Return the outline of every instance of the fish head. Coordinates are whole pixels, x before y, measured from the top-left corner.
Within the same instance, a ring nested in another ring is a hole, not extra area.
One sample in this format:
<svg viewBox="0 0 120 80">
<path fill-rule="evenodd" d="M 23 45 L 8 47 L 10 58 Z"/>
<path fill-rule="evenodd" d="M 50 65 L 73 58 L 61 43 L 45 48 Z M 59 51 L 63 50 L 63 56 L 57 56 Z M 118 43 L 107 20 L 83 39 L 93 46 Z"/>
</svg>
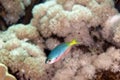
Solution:
<svg viewBox="0 0 120 80">
<path fill-rule="evenodd" d="M 56 58 L 52 58 L 52 59 L 47 58 L 45 62 L 47 64 L 52 64 L 56 62 Z"/>
</svg>

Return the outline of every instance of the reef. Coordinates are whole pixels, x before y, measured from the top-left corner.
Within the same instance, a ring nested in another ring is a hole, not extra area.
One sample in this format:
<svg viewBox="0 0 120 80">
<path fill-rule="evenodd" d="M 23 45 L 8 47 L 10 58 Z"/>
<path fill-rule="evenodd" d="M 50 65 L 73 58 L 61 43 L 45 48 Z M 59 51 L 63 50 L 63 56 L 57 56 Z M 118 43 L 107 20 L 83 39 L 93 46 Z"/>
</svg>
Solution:
<svg viewBox="0 0 120 80">
<path fill-rule="evenodd" d="M 0 32 L 0 63 L 5 64 L 8 68 L 9 73 L 15 76 L 17 80 L 103 80 L 102 75 L 111 73 L 112 74 L 120 75 L 120 17 L 119 10 L 115 9 L 115 4 L 113 0 L 47 0 L 43 3 L 36 4 L 32 10 L 32 16 L 29 24 L 17 23 L 17 21 L 24 15 L 28 15 L 24 13 L 27 6 L 32 4 L 32 0 L 10 0 L 4 1 L 6 0 L 0 0 L 0 3 L 6 12 L 4 16 L 2 15 L 3 18 L 7 24 L 13 24 L 6 30 Z M 45 60 L 50 51 L 55 47 L 60 44 L 64 42 L 69 42 L 73 40 L 73 39 L 77 40 L 78 44 L 72 47 L 68 55 L 64 56 L 61 60 L 53 64 L 49 65 L 50 64 L 45 64 Z M 112 80 L 120 80 L 116 75 Z M 110 80 L 112 79 L 107 79 Z"/>
<path fill-rule="evenodd" d="M 32 43 L 33 42 L 31 41 L 36 39 L 38 35 L 37 30 L 35 27 L 29 25 L 17 24 L 18 25 L 14 25 L 10 27 L 7 31 L 3 32 L 0 33 L 0 44 L 1 42 L 0 51 L 0 62 L 4 64 L 8 67 L 9 67 L 11 72 L 17 76 L 19 75 L 19 80 L 25 80 L 25 79 L 29 80 L 29 79 L 33 80 L 37 80 L 41 77 L 44 72 L 44 67 L 43 67 L 44 65 L 45 57 L 44 53 L 40 48 L 39 46 Z"/>
</svg>

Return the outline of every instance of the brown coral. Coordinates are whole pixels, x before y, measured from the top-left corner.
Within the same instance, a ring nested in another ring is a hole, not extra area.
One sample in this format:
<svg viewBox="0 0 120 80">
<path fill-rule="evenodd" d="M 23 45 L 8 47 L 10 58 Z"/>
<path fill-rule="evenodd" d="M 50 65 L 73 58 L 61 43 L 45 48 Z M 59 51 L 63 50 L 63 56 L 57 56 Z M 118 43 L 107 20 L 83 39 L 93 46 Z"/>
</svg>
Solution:
<svg viewBox="0 0 120 80">
<path fill-rule="evenodd" d="M 49 0 L 45 2 L 45 3 L 37 5 L 34 7 L 32 12 L 33 14 L 33 19 L 31 20 L 31 24 L 37 27 L 37 28 L 43 37 L 50 37 L 52 35 L 57 35 L 59 37 L 65 37 L 65 40 L 68 41 L 74 39 L 75 39 L 80 42 L 84 45 L 89 45 L 93 44 L 94 41 L 92 39 L 89 33 L 89 27 L 94 26 L 94 27 L 99 25 L 103 25 L 103 23 L 108 17 L 113 15 L 117 13 L 117 10 L 112 6 L 114 5 L 112 0 L 99 1 L 93 0 L 84 0 L 86 1 L 78 0 L 70 0 L 72 1 L 66 0 L 61 0 L 63 1 L 57 0 Z"/>
<path fill-rule="evenodd" d="M 113 44 L 114 44 L 119 47 L 120 47 L 120 42 L 119 44 L 120 40 L 120 34 L 119 36 L 120 30 L 120 22 L 119 24 L 120 18 L 120 14 L 118 14 L 113 16 L 109 18 L 107 18 L 109 19 L 105 22 L 104 27 L 102 31 L 102 35 L 104 39 L 105 39 Z"/>
<path fill-rule="evenodd" d="M 19 80 L 75 80 L 87 80 L 91 79 L 96 78 L 98 71 L 103 72 L 103 74 L 105 70 L 110 71 L 114 73 L 116 72 L 120 72 L 120 51 L 119 46 L 115 45 L 119 45 L 120 39 L 119 32 L 120 34 L 119 21 L 119 17 L 115 20 L 111 18 L 112 19 L 108 18 L 118 13 L 116 9 L 114 7 L 113 0 L 47 0 L 45 3 L 39 4 L 35 6 L 32 12 L 33 14 L 33 19 L 32 19 L 30 24 L 28 25 L 19 24 L 11 26 L 8 30 L 4 32 L 0 32 L 0 62 L 4 63 L 5 64 L 10 68 L 11 72 L 17 74 L 15 75 L 21 79 Z M 43 50 L 47 49 L 52 50 L 54 47 L 63 42 L 68 42 L 72 40 L 72 39 L 76 39 L 76 40 L 81 43 L 75 46 L 74 46 L 66 57 L 58 62 L 52 65 L 44 64 L 46 58 L 44 55 Z M 26 0 L 26 2 L 29 1 L 31 0 Z M 25 1 L 21 0 L 24 2 L 25 4 Z M 38 30 L 39 32 L 36 31 Z"/>
<path fill-rule="evenodd" d="M 20 18 L 22 16 L 25 14 L 24 9 L 25 11 L 25 6 L 28 6 L 31 2 L 31 0 L 0 0 L 0 2 L 4 8 L 4 14 L 2 16 L 8 25 L 9 24 L 16 23 Z"/>
<path fill-rule="evenodd" d="M 50 68 L 46 69 L 46 75 L 51 78 L 49 79 L 56 80 L 79 80 L 81 77 L 81 80 L 87 80 L 95 78 L 96 72 L 102 69 L 103 70 L 110 70 L 114 72 L 120 71 L 119 70 L 119 61 L 115 61 L 114 59 L 120 59 L 119 56 L 119 49 L 113 48 L 115 47 L 109 48 L 107 48 L 112 46 L 114 46 L 110 44 L 108 47 L 109 41 L 107 44 L 105 40 L 111 40 L 114 42 L 119 42 L 119 28 L 114 29 L 114 30 L 111 35 L 111 30 L 113 30 L 113 28 L 109 27 L 105 28 L 106 20 L 108 19 L 118 13 L 118 12 L 114 7 L 114 5 L 113 0 L 63 0 L 47 0 L 45 3 L 39 4 L 34 7 L 32 12 L 33 14 L 33 19 L 32 19 L 30 24 L 35 26 L 38 30 L 41 36 L 47 40 L 45 44 L 47 49 L 52 49 L 55 44 L 55 40 L 61 41 L 58 39 L 62 38 L 64 42 L 68 42 L 72 40 L 73 39 L 75 39 L 81 44 L 76 47 L 72 49 L 68 56 L 64 59 L 52 65 L 50 65 Z M 88 47 L 88 48 L 85 46 L 90 46 L 93 45 L 92 48 Z M 101 36 L 101 31 L 102 31 L 105 30 L 105 34 L 104 31 Z M 82 47 L 86 47 L 85 48 L 85 50 L 82 50 Z M 113 56 L 112 53 L 115 53 L 114 57 L 110 57 Z M 56 37 L 57 38 L 53 39 L 52 39 L 55 35 Z M 101 50 L 97 50 L 96 47 L 99 49 Z M 113 52 L 108 52 L 110 51 L 115 51 Z M 113 39 L 113 35 L 114 33 L 114 37 Z M 47 78 L 43 79 L 46 80 L 46 79 Z"/>
<path fill-rule="evenodd" d="M 4 7 L 6 12 L 6 16 L 4 16 L 4 18 L 8 24 L 14 23 L 17 22 L 20 16 L 24 15 L 24 7 L 21 1 L 19 0 L 11 1 L 13 0 L 0 0 L 0 2 Z"/>
<path fill-rule="evenodd" d="M 0 63 L 0 79 L 3 80 L 16 80 L 16 78 L 10 74 L 8 73 L 8 69 L 7 68 L 4 64 Z"/>
<path fill-rule="evenodd" d="M 70 54 L 62 61 L 60 61 L 52 65 L 50 65 L 51 67 L 46 70 L 48 78 L 49 76 L 50 78 L 50 79 L 54 80 L 58 79 L 56 80 L 79 80 L 81 78 L 83 80 L 87 80 L 95 78 L 96 75 L 97 77 L 97 74 L 96 73 L 102 69 L 104 71 L 109 70 L 113 72 L 118 72 L 120 71 L 120 67 L 119 63 L 120 65 L 119 59 L 120 61 L 120 49 L 116 49 L 113 47 L 112 47 L 108 49 L 107 50 L 106 52 L 99 54 L 101 55 L 95 55 L 97 54 L 92 55 L 89 53 L 85 53 L 85 55 L 82 51 L 82 50 L 73 49 L 72 53 L 68 53 Z M 44 79 L 42 80 L 46 80 L 48 79 Z"/>
<path fill-rule="evenodd" d="M 60 42 L 58 40 L 51 38 L 49 39 L 47 39 L 45 45 L 46 43 L 46 47 L 51 50 L 55 48 L 56 46 L 60 44 Z"/>
</svg>

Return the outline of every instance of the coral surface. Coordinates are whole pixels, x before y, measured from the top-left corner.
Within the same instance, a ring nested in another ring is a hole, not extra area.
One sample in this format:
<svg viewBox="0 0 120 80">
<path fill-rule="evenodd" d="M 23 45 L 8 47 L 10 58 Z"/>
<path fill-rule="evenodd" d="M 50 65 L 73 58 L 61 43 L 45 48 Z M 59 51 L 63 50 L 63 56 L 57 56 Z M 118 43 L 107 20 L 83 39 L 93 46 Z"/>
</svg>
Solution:
<svg viewBox="0 0 120 80">
<path fill-rule="evenodd" d="M 119 75 L 120 77 L 120 14 L 114 6 L 114 0 L 47 0 L 44 3 L 36 4 L 32 10 L 32 18 L 29 24 L 26 25 L 22 24 L 15 24 L 11 26 L 5 31 L 0 31 L 0 62 L 7 66 L 9 71 L 19 80 L 106 80 L 120 80 Z M 32 0 L 0 0 L 0 3 L 4 8 L 6 12 L 4 18 L 7 23 L 15 23 L 20 17 L 24 15 L 25 6 L 32 4 Z M 74 39 L 79 43 L 72 47 L 68 55 L 63 56 L 61 60 L 53 64 L 49 65 L 50 64 L 45 64 L 45 60 L 50 51 L 60 44 L 64 42 L 69 42 L 73 40 Z M 112 74 L 116 77 L 111 78 L 109 74 Z M 100 78 L 103 75 L 101 79 Z"/>
<path fill-rule="evenodd" d="M 31 20 L 31 24 L 37 27 L 37 28 L 43 37 L 51 37 L 51 35 L 56 35 L 59 37 L 65 37 L 65 41 L 67 42 L 72 40 L 73 38 L 80 42 L 81 44 L 86 45 L 90 45 L 94 43 L 94 42 L 89 33 L 89 28 L 92 27 L 96 27 L 103 24 L 107 19 L 108 17 L 112 16 L 117 13 L 117 11 L 114 7 L 113 1 L 111 0 L 101 0 L 103 1 L 95 0 L 83 0 L 85 1 L 79 0 L 70 0 L 72 1 L 66 0 L 48 0 L 48 1 L 42 4 L 39 4 L 34 7 L 32 12 L 33 14 L 33 19 Z"/>
<path fill-rule="evenodd" d="M 20 18 L 22 16 L 25 14 L 24 9 L 25 11 L 25 6 L 28 6 L 31 2 L 31 0 L 0 0 L 0 4 L 2 5 L 4 9 L 4 13 L 2 15 L 7 24 L 9 24 L 16 23 Z"/>
<path fill-rule="evenodd" d="M 70 53 L 64 60 L 52 65 L 50 68 L 52 70 L 47 70 L 47 73 L 51 73 L 53 74 L 48 74 L 47 77 L 52 77 L 52 80 L 90 80 L 88 79 L 93 80 L 94 77 L 95 79 L 97 75 L 96 73 L 101 70 L 107 71 L 105 70 L 110 70 L 110 71 L 115 73 L 120 71 L 120 49 L 115 49 L 114 47 L 110 47 L 106 52 L 99 54 L 101 55 L 94 54 L 96 55 L 89 54 L 91 53 L 85 53 L 81 50 L 79 49 L 74 51 L 74 50 L 73 48 L 73 52 Z M 45 80 L 47 80 L 46 78 Z"/>
<path fill-rule="evenodd" d="M 16 80 L 16 78 L 10 74 L 8 73 L 8 69 L 7 68 L 4 64 L 0 63 L 0 79 L 3 80 Z"/>
<path fill-rule="evenodd" d="M 103 38 L 112 43 L 118 46 L 119 48 L 120 46 L 120 14 L 116 15 L 112 17 L 111 17 L 105 22 L 104 27 L 102 31 L 102 34 Z"/>
<path fill-rule="evenodd" d="M 32 41 L 32 40 L 36 38 L 37 35 L 38 37 L 37 31 L 35 27 L 29 25 L 17 24 L 18 25 L 14 25 L 10 27 L 7 31 L 3 32 L 0 33 L 0 44 L 1 42 L 0 51 L 0 62 L 3 63 L 10 68 L 12 74 L 13 73 L 17 73 L 16 76 L 20 75 L 19 76 L 19 79 L 22 80 L 26 80 L 24 79 L 30 80 L 28 79 L 35 80 L 39 80 L 44 72 L 43 73 L 44 69 L 44 64 L 45 58 L 44 53 L 40 48 L 40 47 L 36 45 L 31 43 L 30 40 Z"/>
<path fill-rule="evenodd" d="M 33 19 L 32 19 L 30 24 L 36 27 L 38 30 L 41 36 L 46 40 L 45 45 L 47 49 L 52 50 L 56 45 L 57 44 L 64 42 L 68 42 L 72 40 L 72 39 L 76 39 L 80 44 L 76 46 L 70 51 L 68 56 L 64 59 L 59 62 L 49 66 L 51 67 L 47 69 L 46 70 L 47 74 L 46 72 L 47 77 L 50 77 L 50 80 L 79 80 L 79 79 L 83 80 L 87 80 L 91 79 L 96 78 L 97 74 L 98 71 L 102 70 L 104 71 L 109 70 L 112 72 L 119 72 L 119 65 L 120 67 L 119 58 L 120 60 L 119 53 L 120 55 L 119 49 L 116 48 L 117 43 L 119 43 L 119 30 L 117 26 L 115 24 L 119 25 L 118 24 L 119 19 L 113 20 L 114 17 L 117 16 L 118 12 L 114 7 L 114 5 L 113 0 L 63 0 L 47 0 L 45 3 L 39 4 L 34 7 L 32 12 L 33 14 Z M 107 25 L 106 25 L 111 19 L 111 24 Z M 110 26 L 116 26 L 115 28 Z M 112 35 L 113 37 L 110 36 Z"/>
</svg>

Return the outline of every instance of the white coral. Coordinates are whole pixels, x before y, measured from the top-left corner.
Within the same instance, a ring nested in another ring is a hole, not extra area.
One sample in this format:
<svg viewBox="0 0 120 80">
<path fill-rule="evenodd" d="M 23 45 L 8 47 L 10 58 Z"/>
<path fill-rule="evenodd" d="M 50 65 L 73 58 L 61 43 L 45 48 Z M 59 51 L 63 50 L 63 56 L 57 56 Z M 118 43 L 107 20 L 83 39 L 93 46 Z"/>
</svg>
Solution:
<svg viewBox="0 0 120 80">
<path fill-rule="evenodd" d="M 29 79 L 30 76 L 32 78 L 30 79 L 34 79 L 36 80 L 40 79 L 41 75 L 42 76 L 44 68 L 43 65 L 44 67 L 45 57 L 44 52 L 39 48 L 41 47 L 39 47 L 32 42 L 31 43 L 26 41 L 27 40 L 23 40 L 27 38 L 32 41 L 33 39 L 38 38 L 38 33 L 35 27 L 34 27 L 30 25 L 29 25 L 17 24 L 19 25 L 14 25 L 9 28 L 8 29 L 7 31 L 3 32 L 2 31 L 0 35 L 1 43 L 4 43 L 1 45 L 0 54 L 0 62 L 1 62 L 7 65 L 12 71 L 14 74 L 16 71 L 20 71 L 18 73 L 21 79 L 22 79 L 23 74 L 25 74 L 25 79 Z M 22 72 L 21 74 L 21 70 L 22 68 Z"/>
</svg>

